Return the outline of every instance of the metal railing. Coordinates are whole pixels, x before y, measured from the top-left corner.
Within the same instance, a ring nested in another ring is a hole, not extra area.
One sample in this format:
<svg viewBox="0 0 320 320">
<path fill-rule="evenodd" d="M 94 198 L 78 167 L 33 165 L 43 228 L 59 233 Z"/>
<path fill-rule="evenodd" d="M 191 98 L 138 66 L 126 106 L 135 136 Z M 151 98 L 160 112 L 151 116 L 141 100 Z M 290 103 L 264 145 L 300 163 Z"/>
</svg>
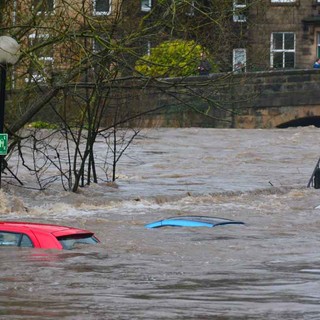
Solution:
<svg viewBox="0 0 320 320">
<path fill-rule="evenodd" d="M 315 167 L 308 183 L 307 187 L 314 187 L 316 189 L 320 189 L 320 158 L 319 158 Z"/>
</svg>

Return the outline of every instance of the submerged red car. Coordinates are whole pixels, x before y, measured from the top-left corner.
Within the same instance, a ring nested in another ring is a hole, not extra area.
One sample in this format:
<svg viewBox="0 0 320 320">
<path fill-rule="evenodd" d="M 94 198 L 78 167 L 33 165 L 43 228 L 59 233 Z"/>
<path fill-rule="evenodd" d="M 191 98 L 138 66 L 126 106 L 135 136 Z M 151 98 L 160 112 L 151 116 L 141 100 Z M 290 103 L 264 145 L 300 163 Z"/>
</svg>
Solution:
<svg viewBox="0 0 320 320">
<path fill-rule="evenodd" d="M 0 246 L 5 246 L 28 247 L 47 249 L 56 249 L 60 250 L 67 249 L 73 249 L 78 244 L 95 244 L 100 242 L 91 231 L 65 226 L 56 225 L 25 222 L 0 222 Z"/>
</svg>

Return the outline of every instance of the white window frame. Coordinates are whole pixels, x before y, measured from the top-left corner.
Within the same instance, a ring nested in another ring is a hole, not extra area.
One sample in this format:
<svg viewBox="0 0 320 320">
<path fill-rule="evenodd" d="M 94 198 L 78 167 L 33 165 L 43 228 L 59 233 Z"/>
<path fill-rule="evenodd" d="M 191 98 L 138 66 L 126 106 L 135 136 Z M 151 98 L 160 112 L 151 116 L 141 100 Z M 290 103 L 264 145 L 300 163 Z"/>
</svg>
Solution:
<svg viewBox="0 0 320 320">
<path fill-rule="evenodd" d="M 296 33 L 292 32 L 275 32 L 271 33 L 270 53 L 270 65 L 273 69 L 274 65 L 274 53 L 281 53 L 283 54 L 282 61 L 282 68 L 285 68 L 285 54 L 286 52 L 290 52 L 294 53 L 294 59 L 296 56 Z M 274 49 L 273 46 L 273 38 L 275 34 L 283 34 L 282 44 L 282 48 L 280 49 Z M 285 49 L 285 34 L 293 34 L 294 36 L 294 38 L 293 49 Z M 294 60 L 294 64 L 293 69 L 295 66 L 295 62 Z"/>
<path fill-rule="evenodd" d="M 52 9 L 53 7 L 52 11 L 37 11 L 37 15 L 45 14 L 46 15 L 53 14 L 55 12 L 56 2 L 55 0 L 50 0 L 52 3 Z M 32 9 L 33 8 L 34 11 L 36 8 L 37 7 L 33 5 Z"/>
<path fill-rule="evenodd" d="M 295 0 L 271 0 L 271 3 L 294 3 L 297 1 Z M 318 2 L 320 1 L 318 0 L 317 0 Z"/>
<path fill-rule="evenodd" d="M 103 49 L 100 43 L 95 39 L 93 39 L 92 45 L 92 49 L 93 53 L 98 53 Z"/>
<path fill-rule="evenodd" d="M 233 72 L 238 73 L 247 71 L 246 70 L 246 61 L 247 53 L 245 48 L 236 48 L 234 49 L 233 50 Z"/>
<path fill-rule="evenodd" d="M 109 2 L 109 11 L 97 11 L 96 8 L 96 1 L 99 1 L 97 0 L 93 0 L 93 14 L 97 16 L 109 15 L 111 14 L 111 10 L 112 2 L 111 0 L 106 0 L 104 1 Z"/>
<path fill-rule="evenodd" d="M 144 12 L 150 12 L 152 7 L 152 0 L 141 0 L 141 11 Z"/>
<path fill-rule="evenodd" d="M 39 73 L 35 71 L 32 74 L 31 82 L 46 82 L 46 77 L 42 74 Z M 35 38 L 42 39 L 48 39 L 50 35 L 48 34 L 38 34 L 32 33 L 34 34 L 30 34 L 28 38 L 32 41 L 32 39 L 37 39 Z M 49 62 L 52 66 L 54 61 L 54 60 L 53 56 L 40 56 L 39 59 L 40 61 Z M 29 78 L 25 78 L 25 82 L 29 82 L 30 80 Z"/>
<path fill-rule="evenodd" d="M 190 1 L 189 7 L 189 11 L 187 11 L 186 15 L 193 17 L 195 14 L 195 1 Z"/>
<path fill-rule="evenodd" d="M 246 0 L 233 0 L 233 21 L 236 22 L 246 22 L 247 20 L 247 18 L 245 14 L 238 14 L 239 10 L 241 11 L 247 7 L 247 5 Z"/>
<path fill-rule="evenodd" d="M 151 47 L 152 49 L 151 42 L 149 41 L 147 41 L 147 54 L 146 52 L 147 56 L 150 56 L 151 54 Z"/>
</svg>

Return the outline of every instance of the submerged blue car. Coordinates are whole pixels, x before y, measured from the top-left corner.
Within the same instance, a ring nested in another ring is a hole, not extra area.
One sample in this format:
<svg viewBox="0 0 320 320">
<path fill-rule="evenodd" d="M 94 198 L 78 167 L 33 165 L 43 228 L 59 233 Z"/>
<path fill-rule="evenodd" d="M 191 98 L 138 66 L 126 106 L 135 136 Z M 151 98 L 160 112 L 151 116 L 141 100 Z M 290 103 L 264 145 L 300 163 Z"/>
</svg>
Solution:
<svg viewBox="0 0 320 320">
<path fill-rule="evenodd" d="M 224 225 L 237 224 L 244 225 L 244 222 L 215 217 L 203 216 L 178 216 L 153 222 L 145 225 L 145 228 L 156 228 L 169 226 L 172 227 L 208 227 L 212 228 L 212 227 Z"/>
</svg>

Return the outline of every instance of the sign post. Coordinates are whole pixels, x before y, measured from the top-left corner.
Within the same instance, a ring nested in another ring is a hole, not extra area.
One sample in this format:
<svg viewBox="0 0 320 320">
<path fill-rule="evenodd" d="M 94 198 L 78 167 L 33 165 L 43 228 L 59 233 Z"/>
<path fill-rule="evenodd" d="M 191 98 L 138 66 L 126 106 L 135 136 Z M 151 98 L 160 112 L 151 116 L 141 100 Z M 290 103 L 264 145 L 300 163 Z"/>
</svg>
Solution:
<svg viewBox="0 0 320 320">
<path fill-rule="evenodd" d="M 0 134 L 0 155 L 7 155 L 8 145 L 8 134 Z"/>
<path fill-rule="evenodd" d="M 0 134 L 3 134 L 4 128 L 4 123 L 5 105 L 5 96 L 6 90 L 5 92 L 6 84 L 6 64 L 1 64 L 0 67 Z M 0 154 L 0 187 L 1 189 L 1 185 L 2 179 L 1 179 L 3 167 L 4 155 Z"/>
<path fill-rule="evenodd" d="M 1 187 L 1 176 L 3 168 L 3 163 L 4 157 L 7 153 L 8 141 L 8 135 L 3 133 L 4 129 L 5 100 L 6 86 L 6 69 L 9 64 L 13 65 L 19 60 L 20 52 L 20 46 L 15 39 L 7 36 L 0 36 L 0 189 Z"/>
</svg>

